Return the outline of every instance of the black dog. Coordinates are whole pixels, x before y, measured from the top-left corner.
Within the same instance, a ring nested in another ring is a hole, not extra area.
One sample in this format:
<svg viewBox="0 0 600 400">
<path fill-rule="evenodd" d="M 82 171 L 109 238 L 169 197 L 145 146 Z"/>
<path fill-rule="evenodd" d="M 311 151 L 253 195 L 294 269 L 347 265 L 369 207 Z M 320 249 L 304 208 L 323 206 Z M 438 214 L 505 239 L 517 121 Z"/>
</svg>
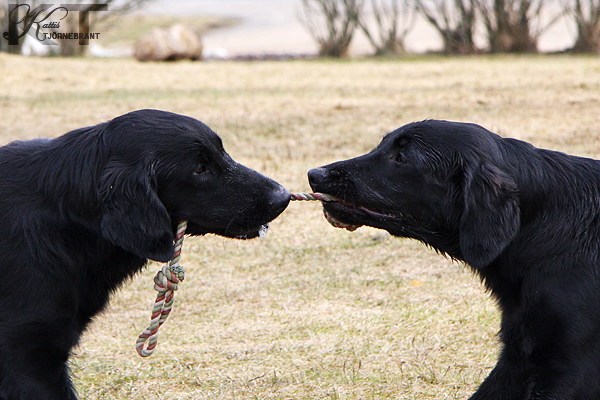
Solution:
<svg viewBox="0 0 600 400">
<path fill-rule="evenodd" d="M 15 142 L 0 149 L 0 317 L 0 400 L 54 400 L 75 399 L 66 363 L 72 349 L 93 317 L 105 308 L 111 293 L 127 279 L 142 269 L 149 259 L 164 262 L 170 260 L 174 252 L 173 240 L 178 220 L 189 220 L 187 232 L 193 235 L 212 233 L 234 238 L 255 238 L 263 226 L 276 217 L 286 208 L 291 194 L 277 183 L 233 161 L 223 148 L 220 138 L 207 126 L 192 118 L 155 110 L 140 110 L 116 118 L 109 122 L 73 131 L 55 139 Z"/>
<path fill-rule="evenodd" d="M 313 190 L 334 195 L 343 201 L 324 203 L 325 213 L 333 224 L 350 229 L 365 225 L 383 229 L 396 236 L 414 238 L 453 258 L 465 261 L 479 274 L 496 299 L 502 312 L 501 339 L 503 346 L 497 365 L 473 396 L 471 400 L 572 400 L 600 400 L 600 161 L 582 158 L 536 148 L 522 141 L 502 138 L 477 125 L 442 121 L 424 121 L 406 125 L 387 135 L 377 147 L 366 155 L 311 170 L 308 178 Z"/>
</svg>

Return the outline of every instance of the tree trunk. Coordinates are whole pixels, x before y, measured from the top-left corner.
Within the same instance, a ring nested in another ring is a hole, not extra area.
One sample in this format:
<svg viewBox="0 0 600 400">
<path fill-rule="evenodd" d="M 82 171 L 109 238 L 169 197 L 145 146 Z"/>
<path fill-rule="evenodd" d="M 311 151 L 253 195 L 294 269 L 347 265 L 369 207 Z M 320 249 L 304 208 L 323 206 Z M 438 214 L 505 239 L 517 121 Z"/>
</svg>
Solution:
<svg viewBox="0 0 600 400">
<path fill-rule="evenodd" d="M 434 2 L 435 12 L 426 4 L 424 0 L 418 0 L 417 4 L 420 11 L 425 17 L 438 31 L 442 37 L 443 43 L 443 52 L 446 54 L 472 54 L 477 52 L 473 37 L 475 18 L 475 11 L 476 3 L 472 0 L 454 0 L 450 2 L 443 0 Z"/>
<path fill-rule="evenodd" d="M 579 53 L 591 53 L 596 54 L 600 53 L 600 1 L 589 0 L 588 7 L 586 10 L 582 5 L 581 0 L 575 0 L 574 7 L 572 11 L 577 27 L 577 37 L 573 47 L 569 50 L 572 52 Z"/>
<path fill-rule="evenodd" d="M 538 51 L 537 46 L 537 37 L 532 34 L 530 27 L 530 18 L 529 11 L 532 4 L 530 0 L 493 0 L 493 6 L 489 9 L 484 6 L 482 1 L 479 5 L 485 21 L 491 53 L 534 53 Z"/>
</svg>

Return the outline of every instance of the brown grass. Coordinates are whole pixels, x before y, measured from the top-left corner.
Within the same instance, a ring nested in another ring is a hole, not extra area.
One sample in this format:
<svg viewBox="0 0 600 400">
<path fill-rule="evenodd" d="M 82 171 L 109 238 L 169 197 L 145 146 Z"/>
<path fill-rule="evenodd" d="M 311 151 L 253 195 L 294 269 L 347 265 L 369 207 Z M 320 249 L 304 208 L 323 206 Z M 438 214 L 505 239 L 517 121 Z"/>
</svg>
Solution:
<svg viewBox="0 0 600 400">
<path fill-rule="evenodd" d="M 412 241 L 399 239 L 366 227 L 352 233 L 331 228 L 322 217 L 318 203 L 292 203 L 284 214 L 273 223 L 267 239 L 245 242 L 213 237 L 185 239 L 183 261 L 188 275 L 177 295 L 175 309 L 161 331 L 158 349 L 150 359 L 140 359 L 134 351 L 135 338 L 147 325 L 154 296 L 151 279 L 158 267 L 155 263 L 114 295 L 110 307 L 90 328 L 72 359 L 73 378 L 82 399 L 467 399 L 493 366 L 497 352 L 498 312 L 479 282 L 467 269 Z M 436 118 L 476 122 L 503 135 L 521 138 L 539 146 L 600 158 L 600 58 L 555 56 L 535 57 L 426 58 L 400 60 L 316 61 L 243 63 L 219 62 L 201 63 L 139 64 L 132 60 L 86 59 L 39 59 L 0 55 L 0 141 L 56 136 L 75 128 L 100 122 L 131 110 L 150 107 L 187 114 L 202 120 L 220 133 L 230 154 L 239 161 L 269 175 L 295 191 L 307 190 L 306 171 L 311 167 L 363 153 L 376 145 L 383 134 L 409 121 Z"/>
</svg>

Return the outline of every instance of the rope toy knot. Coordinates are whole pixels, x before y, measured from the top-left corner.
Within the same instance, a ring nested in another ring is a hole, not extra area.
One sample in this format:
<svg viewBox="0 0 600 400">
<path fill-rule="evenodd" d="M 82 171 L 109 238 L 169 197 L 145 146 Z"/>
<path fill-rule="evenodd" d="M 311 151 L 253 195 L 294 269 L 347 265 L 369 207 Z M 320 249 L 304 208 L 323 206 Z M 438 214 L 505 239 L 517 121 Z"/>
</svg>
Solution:
<svg viewBox="0 0 600 400">
<path fill-rule="evenodd" d="M 181 221 L 178 226 L 175 241 L 175 253 L 173 259 L 159 270 L 154 278 L 154 288 L 158 293 L 152 312 L 150 325 L 140 334 L 136 342 L 136 350 L 140 356 L 147 357 L 151 355 L 157 346 L 158 336 L 158 329 L 166 320 L 172 309 L 174 301 L 174 293 L 178 288 L 178 284 L 183 281 L 185 276 L 183 266 L 179 265 L 183 240 L 187 226 L 187 221 Z M 146 342 L 148 342 L 147 348 L 143 348 Z"/>
<path fill-rule="evenodd" d="M 158 272 L 154 278 L 154 288 L 157 292 L 176 291 L 178 288 L 178 283 L 184 279 L 184 273 L 183 266 L 177 264 L 176 268 L 166 264 Z"/>
<path fill-rule="evenodd" d="M 170 266 L 170 271 L 177 277 L 178 281 L 183 281 L 185 277 L 185 273 L 184 269 L 182 265 L 177 265 L 173 266 Z"/>
</svg>

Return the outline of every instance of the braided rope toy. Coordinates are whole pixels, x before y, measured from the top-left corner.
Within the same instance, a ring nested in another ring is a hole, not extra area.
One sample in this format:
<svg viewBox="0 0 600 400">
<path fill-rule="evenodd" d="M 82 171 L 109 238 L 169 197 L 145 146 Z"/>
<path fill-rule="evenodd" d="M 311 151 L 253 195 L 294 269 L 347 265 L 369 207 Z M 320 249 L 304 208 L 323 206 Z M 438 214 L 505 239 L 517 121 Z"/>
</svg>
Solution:
<svg viewBox="0 0 600 400">
<path fill-rule="evenodd" d="M 135 347 L 138 354 L 142 357 L 148 357 L 153 353 L 157 345 L 159 328 L 167 319 L 172 309 L 174 301 L 174 293 L 178 288 L 179 282 L 183 281 L 185 276 L 183 267 L 179 264 L 181 256 L 182 246 L 185 233 L 187 226 L 187 221 L 180 221 L 175 238 L 175 253 L 173 259 L 162 267 L 158 272 L 154 278 L 154 288 L 158 293 L 152 312 L 150 325 L 139 335 Z M 297 193 L 291 193 L 291 201 L 338 201 L 337 197 L 322 193 L 312 193 L 301 192 Z M 148 342 L 148 346 L 144 348 L 146 342 Z"/>
<path fill-rule="evenodd" d="M 291 193 L 291 201 L 321 201 L 330 202 L 339 201 L 339 199 L 331 195 L 323 193 L 312 193 L 301 192 L 297 193 Z"/>
<path fill-rule="evenodd" d="M 174 293 L 178 288 L 179 282 L 183 281 L 185 276 L 183 267 L 179 264 L 184 236 L 187 225 L 187 221 L 180 221 L 177 230 L 175 241 L 175 253 L 173 258 L 170 262 L 165 264 L 158 272 L 154 278 L 154 288 L 158 293 L 152 312 L 150 325 L 140 334 L 136 342 L 135 348 L 139 355 L 143 357 L 147 357 L 151 355 L 157 346 L 158 336 L 158 329 L 166 320 L 172 309 L 174 298 Z M 148 341 L 148 347 L 144 349 L 145 342 Z"/>
</svg>

